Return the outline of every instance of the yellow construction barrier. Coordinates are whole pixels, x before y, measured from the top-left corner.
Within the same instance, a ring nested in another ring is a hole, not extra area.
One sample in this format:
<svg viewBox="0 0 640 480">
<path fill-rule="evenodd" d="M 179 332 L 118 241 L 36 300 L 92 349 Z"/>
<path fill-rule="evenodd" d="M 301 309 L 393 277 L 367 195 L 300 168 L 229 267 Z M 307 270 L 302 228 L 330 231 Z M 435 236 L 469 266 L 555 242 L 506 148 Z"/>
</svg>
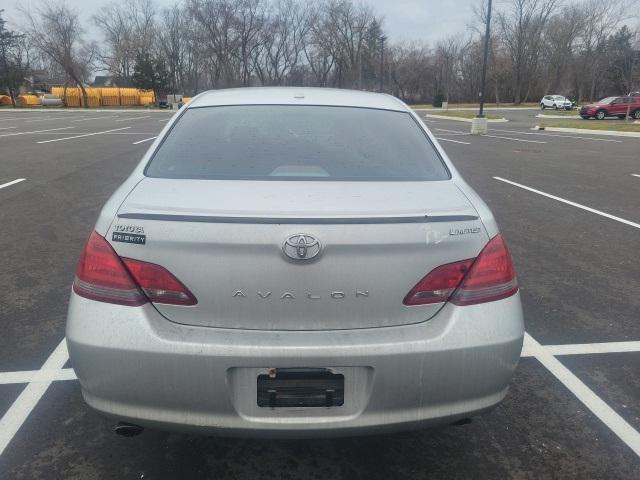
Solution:
<svg viewBox="0 0 640 480">
<path fill-rule="evenodd" d="M 17 105 L 22 106 L 32 106 L 41 105 L 41 101 L 39 97 L 35 95 L 26 94 L 24 95 L 19 95 L 16 100 Z"/>
<path fill-rule="evenodd" d="M 104 87 L 85 87 L 87 98 L 87 104 L 92 107 L 101 106 L 136 106 L 153 104 L 156 100 L 152 90 L 141 90 L 134 88 Z M 79 87 L 61 87 L 52 87 L 50 92 L 54 95 L 64 99 L 66 106 L 78 107 L 83 105 L 82 92 Z"/>
</svg>

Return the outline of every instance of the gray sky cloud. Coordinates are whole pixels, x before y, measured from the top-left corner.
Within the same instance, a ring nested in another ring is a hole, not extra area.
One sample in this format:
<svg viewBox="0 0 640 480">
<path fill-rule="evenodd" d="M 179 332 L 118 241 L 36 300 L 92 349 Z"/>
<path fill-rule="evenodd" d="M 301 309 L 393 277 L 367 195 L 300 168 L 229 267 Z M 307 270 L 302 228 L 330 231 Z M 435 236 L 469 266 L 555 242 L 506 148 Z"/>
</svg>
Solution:
<svg viewBox="0 0 640 480">
<path fill-rule="evenodd" d="M 473 19 L 473 6 L 478 0 L 368 0 L 366 3 L 372 6 L 377 13 L 384 17 L 385 29 L 393 42 L 404 41 L 425 41 L 429 43 L 433 43 L 449 35 L 464 35 Z M 111 2 L 108 0 L 67 0 L 67 4 L 78 10 L 81 14 L 88 31 L 92 33 L 96 32 L 89 19 L 101 6 Z M 5 14 L 14 29 L 20 24 L 20 16 L 15 0 L 1 0 L 1 8 L 5 8 Z M 159 6 L 168 6 L 174 4 L 176 0 L 155 0 Z M 37 5 L 37 1 L 29 0 L 21 0 L 20 5 Z"/>
</svg>

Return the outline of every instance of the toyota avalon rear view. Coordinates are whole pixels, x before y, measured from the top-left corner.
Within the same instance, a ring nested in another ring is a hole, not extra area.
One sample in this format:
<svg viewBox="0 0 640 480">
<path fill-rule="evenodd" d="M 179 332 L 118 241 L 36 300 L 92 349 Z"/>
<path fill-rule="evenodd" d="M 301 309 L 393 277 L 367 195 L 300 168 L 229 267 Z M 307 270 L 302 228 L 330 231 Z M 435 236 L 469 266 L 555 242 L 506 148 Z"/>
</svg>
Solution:
<svg viewBox="0 0 640 480">
<path fill-rule="evenodd" d="M 105 205 L 81 255 L 72 289 L 67 324 L 67 346 L 87 404 L 115 420 L 134 426 L 242 436 L 333 436 L 455 423 L 491 410 L 504 398 L 523 345 L 523 317 L 511 255 L 489 209 L 461 177 L 425 125 L 404 103 L 388 95 L 342 90 L 294 88 L 248 88 L 206 92 L 196 96 L 172 118 L 131 175 Z"/>
</svg>

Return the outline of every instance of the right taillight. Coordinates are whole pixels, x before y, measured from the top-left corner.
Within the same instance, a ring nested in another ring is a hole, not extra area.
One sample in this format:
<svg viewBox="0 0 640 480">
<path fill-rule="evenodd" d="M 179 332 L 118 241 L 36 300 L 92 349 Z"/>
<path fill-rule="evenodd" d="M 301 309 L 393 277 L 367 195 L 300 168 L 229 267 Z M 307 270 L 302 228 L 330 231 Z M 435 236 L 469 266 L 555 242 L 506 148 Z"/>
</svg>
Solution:
<svg viewBox="0 0 640 480">
<path fill-rule="evenodd" d="M 139 306 L 148 302 L 187 306 L 196 304 L 197 300 L 189 290 L 172 274 L 162 266 L 138 260 L 126 258 L 120 258 L 107 241 L 94 231 L 91 235 L 80 258 L 77 269 L 73 287 L 75 293 L 86 298 L 98 301 L 130 306 Z"/>
<path fill-rule="evenodd" d="M 502 299 L 515 294 L 518 290 L 518 286 L 512 259 L 505 241 L 499 233 L 489 241 L 475 261 L 459 286 L 449 300 L 456 305 L 472 305 Z"/>
<path fill-rule="evenodd" d="M 456 305 L 464 306 L 494 301 L 508 297 L 518 292 L 518 287 L 511 255 L 502 236 L 498 234 L 487 244 L 476 258 L 443 265 L 434 269 L 415 286 L 404 299 L 403 304 L 410 306 L 438 303 L 449 301 Z"/>
</svg>

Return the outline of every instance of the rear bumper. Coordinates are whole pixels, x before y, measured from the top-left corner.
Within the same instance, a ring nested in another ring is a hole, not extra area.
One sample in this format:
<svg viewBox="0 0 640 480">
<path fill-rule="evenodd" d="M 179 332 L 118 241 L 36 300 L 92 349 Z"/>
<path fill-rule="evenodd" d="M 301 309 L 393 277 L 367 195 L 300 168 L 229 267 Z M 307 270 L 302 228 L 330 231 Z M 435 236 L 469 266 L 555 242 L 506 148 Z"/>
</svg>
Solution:
<svg viewBox="0 0 640 480">
<path fill-rule="evenodd" d="M 71 359 L 88 405 L 109 416 L 141 425 L 165 429 L 226 435 L 307 437 L 344 435 L 406 429 L 448 423 L 489 410 L 503 399 L 520 355 L 524 331 L 519 295 L 495 302 L 467 307 L 458 307 L 448 304 L 430 321 L 415 325 L 357 330 L 300 332 L 234 330 L 184 326 L 167 321 L 151 306 L 130 307 L 102 304 L 72 294 L 67 325 L 67 340 Z M 345 375 L 345 403 L 339 407 L 269 409 L 256 406 L 257 376 L 271 368 L 322 367 Z"/>
</svg>

